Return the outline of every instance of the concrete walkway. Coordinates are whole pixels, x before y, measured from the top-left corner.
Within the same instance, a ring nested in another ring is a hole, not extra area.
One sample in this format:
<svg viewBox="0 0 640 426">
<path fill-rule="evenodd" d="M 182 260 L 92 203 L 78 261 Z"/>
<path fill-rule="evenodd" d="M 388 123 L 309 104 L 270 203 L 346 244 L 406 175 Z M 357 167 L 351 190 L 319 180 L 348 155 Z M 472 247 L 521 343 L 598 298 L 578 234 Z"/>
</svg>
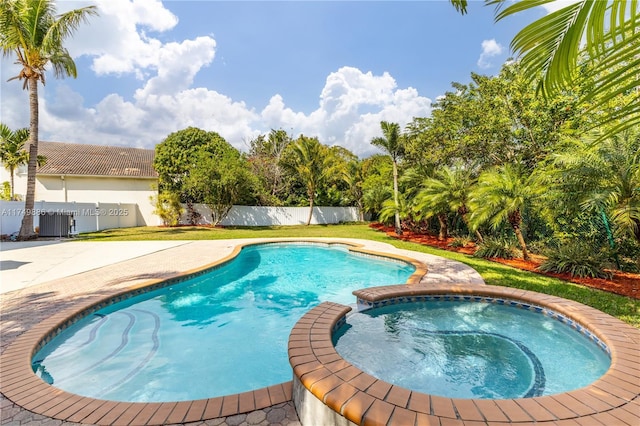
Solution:
<svg viewBox="0 0 640 426">
<path fill-rule="evenodd" d="M 209 265 L 230 255 L 238 244 L 261 240 L 244 240 L 112 242 L 53 241 L 12 243 L 2 243 L 0 257 L 2 264 L 0 275 L 0 351 L 4 351 L 17 337 L 54 314 L 79 304 L 91 296 L 107 294 L 155 279 L 166 278 Z M 421 282 L 426 283 L 434 282 L 479 285 L 484 283 L 479 274 L 464 264 L 431 255 L 398 249 L 388 244 L 365 240 L 309 238 L 305 240 L 351 242 L 363 245 L 369 250 L 411 257 L 425 263 L 429 271 Z M 252 412 L 198 422 L 199 425 L 299 425 L 293 405 L 290 401 Z M 0 421 L 2 425 L 54 425 L 67 426 L 78 424 L 48 418 L 26 410 L 0 395 Z"/>
<path fill-rule="evenodd" d="M 0 243 L 0 270 L 1 276 L 0 293 L 5 293 L 92 270 L 188 243 L 184 241 L 152 241 L 130 242 L 89 242 L 61 240 L 43 241 L 7 242 Z"/>
</svg>

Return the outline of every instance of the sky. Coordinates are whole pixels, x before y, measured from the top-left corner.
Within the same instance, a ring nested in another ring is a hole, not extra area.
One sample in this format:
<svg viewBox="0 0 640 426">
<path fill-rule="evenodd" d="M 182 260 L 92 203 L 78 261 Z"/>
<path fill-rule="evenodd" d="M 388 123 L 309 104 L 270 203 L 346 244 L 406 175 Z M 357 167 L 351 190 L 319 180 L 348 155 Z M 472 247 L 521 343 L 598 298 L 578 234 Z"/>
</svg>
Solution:
<svg viewBox="0 0 640 426">
<path fill-rule="evenodd" d="M 316 136 L 323 144 L 343 146 L 363 158 L 380 151 L 369 142 L 381 134 L 380 120 L 406 125 L 415 117 L 429 117 L 433 103 L 447 91 L 453 91 L 451 82 L 469 83 L 471 74 L 497 75 L 503 63 L 514 56 L 508 47 L 515 33 L 558 6 L 542 8 L 494 22 L 494 9 L 477 0 L 471 0 L 466 16 L 459 14 L 447 0 L 399 1 L 265 1 L 105 0 L 75 1 L 63 0 L 55 2 L 58 13 L 91 4 L 96 5 L 100 16 L 90 18 L 65 44 L 77 66 L 78 78 L 56 79 L 49 66 L 45 86 L 39 85 L 39 140 L 75 143 L 153 148 L 171 133 L 192 126 L 216 132 L 241 151 L 248 151 L 250 140 L 273 129 L 283 129 L 293 136 Z M 14 57 L 3 57 L 0 64 L 0 121 L 15 130 L 29 125 L 28 93 L 18 80 L 6 81 L 20 72 Z"/>
</svg>

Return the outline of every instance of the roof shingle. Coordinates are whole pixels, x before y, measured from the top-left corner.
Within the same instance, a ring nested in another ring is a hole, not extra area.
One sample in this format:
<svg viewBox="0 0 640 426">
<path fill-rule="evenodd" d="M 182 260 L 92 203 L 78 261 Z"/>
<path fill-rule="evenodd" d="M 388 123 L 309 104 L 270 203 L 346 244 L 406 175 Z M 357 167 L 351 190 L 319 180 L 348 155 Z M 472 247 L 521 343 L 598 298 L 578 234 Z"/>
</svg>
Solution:
<svg viewBox="0 0 640 426">
<path fill-rule="evenodd" d="M 155 151 L 151 149 L 145 149 L 124 147 L 39 141 L 38 146 L 38 154 L 47 157 L 46 165 L 38 168 L 37 175 L 75 175 L 98 176 L 155 178 L 159 175 L 153 168 L 153 162 Z"/>
</svg>

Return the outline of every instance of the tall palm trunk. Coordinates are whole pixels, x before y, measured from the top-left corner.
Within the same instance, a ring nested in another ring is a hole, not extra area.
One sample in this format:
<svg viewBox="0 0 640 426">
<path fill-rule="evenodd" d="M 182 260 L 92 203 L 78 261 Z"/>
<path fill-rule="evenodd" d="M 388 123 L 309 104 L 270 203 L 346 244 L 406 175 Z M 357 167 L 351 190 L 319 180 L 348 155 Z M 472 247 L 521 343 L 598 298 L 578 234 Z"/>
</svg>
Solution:
<svg viewBox="0 0 640 426">
<path fill-rule="evenodd" d="M 395 160 L 393 162 L 393 184 L 394 196 L 395 216 L 394 214 L 395 220 L 395 231 L 397 235 L 402 235 L 402 231 L 400 221 L 399 212 L 398 189 L 398 177 L 397 164 Z"/>
<path fill-rule="evenodd" d="M 14 187 L 15 189 L 14 182 L 14 176 L 15 168 L 11 166 L 10 168 L 9 166 L 10 178 L 10 200 L 13 201 L 15 200 L 15 194 Z"/>
<path fill-rule="evenodd" d="M 29 159 L 27 174 L 27 187 L 25 199 L 25 210 L 18 238 L 22 240 L 32 239 L 36 236 L 34 232 L 34 212 L 35 190 L 36 174 L 38 150 L 38 124 L 39 120 L 38 111 L 38 81 L 37 76 L 30 76 L 28 81 L 29 89 L 30 113 Z"/>
<path fill-rule="evenodd" d="M 310 206 L 308 218 L 306 224 L 307 226 L 310 225 L 312 219 L 314 206 L 314 198 L 315 198 L 313 193 L 311 193 L 310 195 L 309 193 Z"/>
</svg>

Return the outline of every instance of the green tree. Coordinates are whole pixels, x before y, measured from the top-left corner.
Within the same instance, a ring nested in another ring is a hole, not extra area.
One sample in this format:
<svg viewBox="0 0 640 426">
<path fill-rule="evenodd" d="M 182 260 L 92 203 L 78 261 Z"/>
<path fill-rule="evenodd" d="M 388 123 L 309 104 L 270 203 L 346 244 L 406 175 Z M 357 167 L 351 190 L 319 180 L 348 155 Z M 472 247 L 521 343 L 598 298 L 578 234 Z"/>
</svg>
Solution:
<svg viewBox="0 0 640 426">
<path fill-rule="evenodd" d="M 177 193 L 181 202 L 201 202 L 193 197 L 193 193 L 187 189 L 185 182 L 189 175 L 195 168 L 198 157 L 203 150 L 214 156 L 221 156 L 224 152 L 235 149 L 223 138 L 217 132 L 209 132 L 193 127 L 188 128 L 172 133 L 160 143 L 156 145 L 153 165 L 158 175 L 160 193 L 169 192 Z"/>
<path fill-rule="evenodd" d="M 407 127 L 406 161 L 429 175 L 440 165 L 452 166 L 459 163 L 472 167 L 486 168 L 510 162 L 521 162 L 531 170 L 550 153 L 563 135 L 569 132 L 575 132 L 586 124 L 573 96 L 559 95 L 552 98 L 542 98 L 536 95 L 535 87 L 524 78 L 517 64 L 505 64 L 499 75 L 490 77 L 472 73 L 469 85 L 454 83 L 455 91 L 448 92 L 434 104 L 432 116 L 427 118 L 415 118 Z"/>
<path fill-rule="evenodd" d="M 484 223 L 488 223 L 495 229 L 499 228 L 505 222 L 509 224 L 515 234 L 522 251 L 524 260 L 529 260 L 529 255 L 527 247 L 522 231 L 523 210 L 539 195 L 538 188 L 532 175 L 527 175 L 522 167 L 510 164 L 506 164 L 481 173 L 478 182 L 471 193 L 469 203 L 471 208 L 470 223 L 473 229 Z"/>
<path fill-rule="evenodd" d="M 8 201 L 12 200 L 10 183 L 11 182 L 5 181 L 1 184 L 2 186 L 0 190 L 0 200 L 4 200 Z"/>
<path fill-rule="evenodd" d="M 582 100 L 604 103 L 621 95 L 632 94 L 633 100 L 617 109 L 604 110 L 599 118 L 599 124 L 617 124 L 606 129 L 603 138 L 611 136 L 619 131 L 637 126 L 640 122 L 640 94 L 637 70 L 640 66 L 640 15 L 638 11 L 638 0 L 584 0 L 574 2 L 529 24 L 518 33 L 511 42 L 511 48 L 519 58 L 525 75 L 531 80 L 537 80 L 540 90 L 547 95 L 557 94 L 571 86 L 580 68 L 589 63 L 594 81 L 593 90 L 583 93 Z M 548 0 L 522 0 L 508 3 L 504 0 L 485 0 L 485 4 L 496 6 L 495 17 L 497 21 L 552 1 Z M 466 13 L 467 0 L 450 0 L 461 13 Z"/>
<path fill-rule="evenodd" d="M 308 137 L 301 135 L 289 148 L 290 155 L 286 164 L 289 169 L 295 173 L 304 184 L 309 203 L 309 214 L 306 225 L 310 224 L 312 219 L 314 203 L 318 192 L 327 181 L 332 174 L 333 170 L 334 162 L 329 148 L 321 144 L 317 138 Z"/>
<path fill-rule="evenodd" d="M 67 76 L 76 77 L 77 73 L 75 63 L 63 43 L 91 15 L 97 15 L 96 6 L 89 6 L 69 11 L 56 16 L 54 0 L 2 0 L 0 4 L 0 45 L 4 56 L 15 56 L 21 69 L 18 75 L 10 79 L 24 80 L 23 88 L 29 90 L 30 121 L 29 134 L 29 158 L 27 176 L 27 188 L 25 200 L 25 212 L 18 237 L 20 239 L 29 239 L 34 237 L 33 217 L 35 194 L 35 180 L 38 154 L 39 126 L 38 83 L 45 84 L 45 73 L 47 65 L 52 65 L 55 78 Z"/>
<path fill-rule="evenodd" d="M 250 148 L 248 158 L 252 171 L 258 178 L 261 183 L 263 188 L 259 195 L 260 203 L 267 205 L 283 205 L 282 199 L 289 186 L 289 182 L 286 178 L 286 174 L 282 164 L 283 155 L 287 147 L 292 141 L 291 137 L 283 129 L 275 130 L 273 128 L 267 136 L 261 135 L 250 141 Z"/>
<path fill-rule="evenodd" d="M 194 198 L 208 206 L 211 212 L 212 225 L 217 225 L 227 216 L 234 204 L 251 204 L 253 200 L 252 191 L 254 187 L 255 176 L 250 172 L 247 160 L 236 150 L 232 147 L 214 155 L 202 147 L 194 159 L 194 165 L 185 181 L 185 187 Z"/>
<path fill-rule="evenodd" d="M 446 222 L 443 224 L 446 219 L 446 214 L 452 212 L 458 214 L 470 230 L 471 228 L 469 221 L 469 202 L 470 194 L 476 181 L 470 169 L 461 165 L 456 166 L 442 167 L 436 170 L 433 177 L 428 178 L 422 183 L 422 188 L 416 198 L 415 203 L 416 210 L 426 217 L 437 216 L 441 226 L 445 225 L 445 231 L 440 233 L 440 239 L 446 239 Z M 475 229 L 476 236 L 479 242 L 483 242 L 483 238 L 478 229 Z"/>
<path fill-rule="evenodd" d="M 572 140 L 563 151 L 553 156 L 553 162 L 550 168 L 545 170 L 549 185 L 554 189 L 555 201 L 554 205 L 571 203 L 597 215 L 606 212 L 616 226 L 619 233 L 628 235 L 634 238 L 640 243 L 640 132 L 636 129 L 626 129 L 604 140 L 595 139 Z"/>
<path fill-rule="evenodd" d="M 366 213 L 370 214 L 373 220 L 378 218 L 383 206 L 384 201 L 393 197 L 392 176 L 392 162 L 389 156 L 380 154 L 376 154 L 363 160 L 362 165 L 363 180 L 362 184 L 363 200 L 363 205 Z"/>
<path fill-rule="evenodd" d="M 15 196 L 14 175 L 15 169 L 29 162 L 29 154 L 25 149 L 25 144 L 29 138 L 29 129 L 24 128 L 13 131 L 3 123 L 0 123 L 0 161 L 10 173 L 10 200 L 16 200 Z M 46 164 L 46 158 L 38 154 L 36 163 L 38 167 Z"/>
<path fill-rule="evenodd" d="M 364 221 L 364 193 L 363 189 L 364 177 L 363 161 L 356 158 L 348 162 L 343 170 L 343 179 L 346 183 L 349 197 L 357 208 L 360 221 Z"/>
<path fill-rule="evenodd" d="M 391 157 L 393 166 L 393 195 L 396 212 L 394 221 L 396 234 L 402 235 L 402 230 L 400 222 L 400 207 L 398 199 L 398 163 L 404 154 L 404 147 L 402 141 L 402 137 L 399 124 L 382 121 L 380 124 L 382 129 L 383 137 L 377 137 L 371 140 L 371 144 L 381 149 Z"/>
<path fill-rule="evenodd" d="M 29 153 L 23 148 L 29 137 L 29 130 L 24 128 L 13 131 L 3 123 L 0 123 L 0 160 L 10 174 L 10 199 L 14 201 L 15 197 L 14 173 L 16 168 L 28 163 L 29 159 Z"/>
</svg>

